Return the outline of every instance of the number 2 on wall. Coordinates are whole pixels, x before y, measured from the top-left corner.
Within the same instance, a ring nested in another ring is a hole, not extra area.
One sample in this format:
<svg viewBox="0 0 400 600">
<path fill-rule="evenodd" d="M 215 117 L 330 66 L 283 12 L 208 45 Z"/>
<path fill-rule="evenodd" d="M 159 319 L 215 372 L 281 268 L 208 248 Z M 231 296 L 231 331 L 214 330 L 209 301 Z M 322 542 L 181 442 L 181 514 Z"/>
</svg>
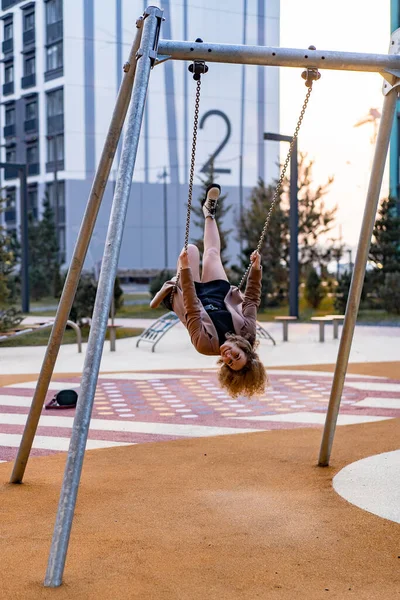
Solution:
<svg viewBox="0 0 400 600">
<path fill-rule="evenodd" d="M 213 170 L 213 173 L 231 174 L 231 169 L 212 167 L 215 163 L 216 158 L 220 153 L 223 149 L 227 143 L 231 135 L 231 124 L 229 119 L 225 113 L 219 110 L 210 110 L 205 113 L 202 117 L 199 126 L 201 130 L 204 125 L 206 120 L 210 117 L 214 115 L 222 118 L 226 124 L 227 130 L 225 137 L 214 153 L 210 156 L 209 160 L 205 163 L 201 170 L 202 173 L 209 173 Z"/>
</svg>

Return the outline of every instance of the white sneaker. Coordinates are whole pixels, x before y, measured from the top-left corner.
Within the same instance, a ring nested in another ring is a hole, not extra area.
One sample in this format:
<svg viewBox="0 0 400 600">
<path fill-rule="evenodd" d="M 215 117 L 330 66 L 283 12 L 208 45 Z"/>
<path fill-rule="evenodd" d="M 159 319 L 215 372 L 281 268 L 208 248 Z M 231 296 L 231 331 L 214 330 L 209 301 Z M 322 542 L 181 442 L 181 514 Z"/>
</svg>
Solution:
<svg viewBox="0 0 400 600">
<path fill-rule="evenodd" d="M 217 184 L 213 183 L 207 187 L 206 192 L 206 197 L 202 203 L 202 207 L 203 213 L 205 218 L 210 217 L 214 220 L 216 216 L 216 212 L 218 201 L 219 195 L 220 197 L 221 187 Z M 214 196 L 209 198 L 209 195 Z"/>
</svg>

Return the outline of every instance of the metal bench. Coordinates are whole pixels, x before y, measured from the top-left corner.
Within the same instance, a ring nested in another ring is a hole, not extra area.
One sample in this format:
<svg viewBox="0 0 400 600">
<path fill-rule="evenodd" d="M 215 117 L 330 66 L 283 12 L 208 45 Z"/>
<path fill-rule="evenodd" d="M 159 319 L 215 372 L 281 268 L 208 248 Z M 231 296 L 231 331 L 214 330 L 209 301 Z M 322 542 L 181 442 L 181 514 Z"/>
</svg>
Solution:
<svg viewBox="0 0 400 600">
<path fill-rule="evenodd" d="M 141 342 L 146 342 L 152 344 L 151 349 L 153 353 L 157 344 L 171 328 L 179 322 L 179 319 L 174 312 L 171 311 L 162 316 L 150 325 L 147 329 L 143 331 L 136 343 L 137 348 Z M 265 329 L 257 322 L 257 327 L 256 332 L 258 337 L 271 340 L 273 345 L 277 345 L 274 339 L 269 333 L 266 329 Z"/>
<path fill-rule="evenodd" d="M 338 339 L 339 324 L 343 323 L 345 316 L 343 315 L 328 315 L 320 317 L 312 317 L 311 321 L 319 323 L 319 341 L 324 343 L 325 339 L 325 332 L 324 334 L 325 324 L 333 323 L 333 339 Z"/>
<path fill-rule="evenodd" d="M 45 329 L 53 326 L 53 321 L 47 321 L 49 322 L 35 324 L 27 328 L 16 328 L 4 334 L 0 335 L 0 343 L 14 337 L 27 334 L 39 330 Z M 75 322 L 68 320 L 67 322 L 67 326 L 71 327 L 76 333 L 78 349 L 78 353 L 82 353 L 82 340 L 81 329 Z"/>
<path fill-rule="evenodd" d="M 338 339 L 339 327 L 339 325 L 343 324 L 345 317 L 345 315 L 328 315 L 327 317 L 331 318 L 333 322 L 333 339 Z"/>
<path fill-rule="evenodd" d="M 275 317 L 275 321 L 280 322 L 282 322 L 283 326 L 283 342 L 288 341 L 288 327 L 290 322 L 293 322 L 297 320 L 297 317 L 293 316 L 283 316 L 279 317 Z"/>
</svg>

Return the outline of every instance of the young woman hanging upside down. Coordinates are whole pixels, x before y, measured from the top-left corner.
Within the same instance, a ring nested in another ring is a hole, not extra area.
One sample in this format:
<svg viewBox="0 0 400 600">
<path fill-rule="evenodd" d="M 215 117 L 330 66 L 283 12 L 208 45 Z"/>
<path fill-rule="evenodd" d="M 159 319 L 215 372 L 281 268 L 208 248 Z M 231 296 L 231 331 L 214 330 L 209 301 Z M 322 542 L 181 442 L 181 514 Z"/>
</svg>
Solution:
<svg viewBox="0 0 400 600">
<path fill-rule="evenodd" d="M 217 204 L 221 189 L 218 184 L 212 184 L 207 188 L 206 197 L 203 201 L 203 213 L 205 217 L 203 267 L 200 278 L 200 257 L 198 248 L 194 245 L 188 245 L 187 253 L 184 248 L 179 257 L 177 268 L 180 273 L 179 283 L 173 293 L 176 277 L 166 282 L 153 299 L 150 305 L 153 309 L 161 304 L 174 311 L 189 332 L 192 343 L 199 353 L 207 355 L 220 355 L 218 376 L 220 385 L 233 397 L 243 394 L 249 396 L 263 393 L 267 379 L 265 369 L 255 350 L 257 309 L 260 303 L 262 270 L 260 255 L 256 250 L 251 256 L 251 267 L 244 296 L 236 286 L 231 286 L 226 275 L 220 256 L 220 238 L 217 224 L 215 219 Z"/>
</svg>

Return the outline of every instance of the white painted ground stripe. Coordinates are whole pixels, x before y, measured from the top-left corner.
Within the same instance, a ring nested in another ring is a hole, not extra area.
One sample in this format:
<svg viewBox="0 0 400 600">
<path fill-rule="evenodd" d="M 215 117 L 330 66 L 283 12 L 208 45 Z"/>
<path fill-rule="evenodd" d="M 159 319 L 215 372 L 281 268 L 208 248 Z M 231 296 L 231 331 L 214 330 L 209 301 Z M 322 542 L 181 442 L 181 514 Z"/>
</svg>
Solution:
<svg viewBox="0 0 400 600">
<path fill-rule="evenodd" d="M 103 379 L 118 380 L 122 379 L 131 380 L 141 380 L 150 381 L 166 379 L 197 379 L 202 376 L 196 376 L 180 374 L 155 373 L 150 371 L 146 373 L 118 373 L 100 374 L 98 379 Z"/>
<path fill-rule="evenodd" d="M 275 369 L 268 369 L 269 374 L 285 376 L 286 375 L 297 375 L 301 377 L 327 377 L 333 379 L 334 372 L 330 372 L 306 370 L 281 369 Z M 346 373 L 346 380 L 348 378 L 371 379 L 377 380 L 384 379 L 384 377 L 361 375 Z"/>
<path fill-rule="evenodd" d="M 368 397 L 363 400 L 356 403 L 357 406 L 360 406 L 370 408 L 395 409 L 400 409 L 400 399 L 384 397 Z"/>
<path fill-rule="evenodd" d="M 0 406 L 4 406 L 25 407 L 30 407 L 32 403 L 32 397 L 20 396 L 4 395 L 0 395 Z"/>
<path fill-rule="evenodd" d="M 259 429 L 247 429 L 227 427 L 220 427 L 196 425 L 176 424 L 128 421 L 92 419 L 90 425 L 90 431 L 106 431 L 123 432 L 142 433 L 166 435 L 192 437 L 204 437 L 220 435 L 226 435 L 259 431 Z M 41 416 L 38 426 L 45 427 L 57 427 L 72 428 L 73 424 L 73 417 L 46 416 Z M 25 425 L 27 415 L 21 414 L 14 414 L 0 413 L 0 424 L 13 425 Z"/>
<path fill-rule="evenodd" d="M 47 450 L 68 451 L 70 440 L 66 438 L 50 436 L 35 436 L 33 444 L 33 448 Z M 101 440 L 88 440 L 87 442 L 86 449 L 93 449 L 106 448 L 120 446 L 135 445 L 124 442 L 117 442 Z M 19 447 L 23 435 L 13 434 L 0 434 L 0 445 L 4 447 Z"/>
<path fill-rule="evenodd" d="M 400 449 L 365 458 L 346 466 L 333 479 L 333 486 L 336 492 L 349 502 L 367 511 L 400 524 L 399 482 Z"/>
<path fill-rule="evenodd" d="M 391 392 L 400 392 L 400 384 L 392 383 L 368 382 L 350 382 L 345 385 L 361 390 L 366 391 Z"/>
<path fill-rule="evenodd" d="M 68 382 L 61 382 L 51 381 L 49 387 L 50 390 L 58 390 L 71 389 L 78 390 L 80 386 L 80 383 Z M 29 382 L 25 382 L 7 385 L 5 388 L 9 388 L 32 389 L 36 389 L 37 381 L 33 381 Z"/>
<path fill-rule="evenodd" d="M 273 415 L 267 415 L 251 417 L 232 417 L 238 420 L 242 420 L 264 422 L 272 421 L 273 422 L 288 422 L 310 424 L 325 424 L 325 413 L 304 412 L 300 412 L 296 413 Z M 339 425 L 345 425 L 365 423 L 391 419 L 393 417 L 380 417 L 361 415 L 339 415 L 337 423 Z"/>
</svg>

